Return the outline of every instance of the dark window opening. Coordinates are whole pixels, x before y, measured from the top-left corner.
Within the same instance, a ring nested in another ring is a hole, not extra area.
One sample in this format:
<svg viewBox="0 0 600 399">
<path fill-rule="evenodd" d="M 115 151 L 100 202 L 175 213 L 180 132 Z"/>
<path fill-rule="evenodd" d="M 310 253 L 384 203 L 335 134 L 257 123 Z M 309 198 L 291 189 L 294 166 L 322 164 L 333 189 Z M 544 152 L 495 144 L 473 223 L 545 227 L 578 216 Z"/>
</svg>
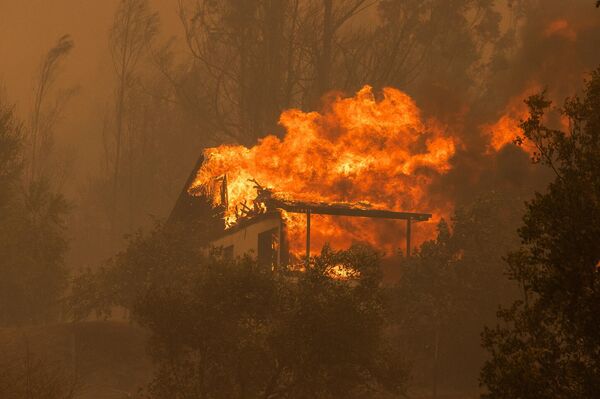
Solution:
<svg viewBox="0 0 600 399">
<path fill-rule="evenodd" d="M 222 249 L 222 253 L 223 259 L 229 260 L 233 259 L 234 251 L 234 246 L 232 245 L 228 245 L 230 246 L 225 247 Z"/>
<path fill-rule="evenodd" d="M 260 265 L 270 267 L 277 265 L 277 259 L 279 246 L 278 233 L 278 228 L 274 228 L 258 234 L 258 253 L 257 260 Z"/>
</svg>

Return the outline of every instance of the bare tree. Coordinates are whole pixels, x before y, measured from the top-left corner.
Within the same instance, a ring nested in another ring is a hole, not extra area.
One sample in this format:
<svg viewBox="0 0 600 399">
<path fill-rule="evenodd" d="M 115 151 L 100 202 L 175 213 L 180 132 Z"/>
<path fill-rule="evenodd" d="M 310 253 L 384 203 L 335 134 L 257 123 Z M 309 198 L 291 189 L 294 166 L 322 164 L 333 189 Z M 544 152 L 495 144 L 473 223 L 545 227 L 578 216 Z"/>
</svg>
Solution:
<svg viewBox="0 0 600 399">
<path fill-rule="evenodd" d="M 305 65 L 301 46 L 303 22 L 307 11 L 303 0 L 256 0 L 215 2 L 206 0 L 180 0 L 180 18 L 186 34 L 186 42 L 192 56 L 189 72 L 201 76 L 195 90 L 204 93 L 197 106 L 208 112 L 212 130 L 219 136 L 218 141 L 227 140 L 250 144 L 266 133 L 275 133 L 278 116 L 282 109 L 294 105 L 301 92 Z"/>
<path fill-rule="evenodd" d="M 278 133 L 277 122 L 282 110 L 291 107 L 302 107 L 315 108 L 320 97 L 334 87 L 333 72 L 338 70 L 341 42 L 349 37 L 347 32 L 352 30 L 348 23 L 367 10 L 376 6 L 380 0 L 353 0 L 349 1 L 331 0 L 255 0 L 214 2 L 206 0 L 180 0 L 180 17 L 186 36 L 186 41 L 194 62 L 187 71 L 201 75 L 201 83 L 195 90 L 206 94 L 198 103 L 198 107 L 209 114 L 207 119 L 212 123 L 211 130 L 220 135 L 220 141 L 231 140 L 250 145 L 258 138 L 270 133 Z"/>
<path fill-rule="evenodd" d="M 494 57 L 510 45 L 509 35 L 503 34 L 498 23 L 500 16 L 492 3 L 473 0 L 458 0 L 450 2 L 438 0 L 247 0 L 239 1 L 179 0 L 180 15 L 191 60 L 179 78 L 169 77 L 195 115 L 200 115 L 215 142 L 232 141 L 248 145 L 269 133 L 279 133 L 276 124 L 282 109 L 293 107 L 313 110 L 319 108 L 322 96 L 333 89 L 351 93 L 366 83 L 378 87 L 393 86 L 419 93 L 431 93 L 430 86 L 438 87 L 450 94 L 466 90 L 474 84 L 474 76 L 488 73 Z"/>
<path fill-rule="evenodd" d="M 352 32 L 348 31 L 341 36 L 340 32 L 347 23 L 365 11 L 377 5 L 380 0 L 352 0 L 348 1 L 318 0 L 315 5 L 318 9 L 317 14 L 321 16 L 321 23 L 316 25 L 315 38 L 312 51 L 314 60 L 314 87 L 311 94 L 313 98 L 309 101 L 315 106 L 320 97 L 333 88 L 342 89 L 347 87 L 333 87 L 332 71 L 337 70 L 339 54 L 344 47 L 355 47 L 359 42 Z"/>
<path fill-rule="evenodd" d="M 68 89 L 55 94 L 53 104 L 48 104 L 52 98 L 52 92 L 63 61 L 71 51 L 74 45 L 73 41 L 69 35 L 63 35 L 58 41 L 55 46 L 50 49 L 43 59 L 37 78 L 34 103 L 31 116 L 30 137 L 31 144 L 30 175 L 30 183 L 36 179 L 42 169 L 40 160 L 41 154 L 48 154 L 52 141 L 52 132 L 55 125 L 62 115 L 65 106 L 70 98 L 74 93 L 76 89 Z M 43 153 L 40 148 L 45 149 Z"/>
<path fill-rule="evenodd" d="M 152 11 L 147 0 L 121 0 L 115 15 L 109 37 L 109 44 L 117 79 L 115 109 L 115 153 L 113 174 L 112 213 L 112 223 L 114 228 L 118 196 L 118 186 L 120 177 L 121 159 L 125 115 L 127 107 L 126 100 L 128 91 L 133 84 L 138 63 L 157 33 L 158 29 L 158 14 Z"/>
</svg>

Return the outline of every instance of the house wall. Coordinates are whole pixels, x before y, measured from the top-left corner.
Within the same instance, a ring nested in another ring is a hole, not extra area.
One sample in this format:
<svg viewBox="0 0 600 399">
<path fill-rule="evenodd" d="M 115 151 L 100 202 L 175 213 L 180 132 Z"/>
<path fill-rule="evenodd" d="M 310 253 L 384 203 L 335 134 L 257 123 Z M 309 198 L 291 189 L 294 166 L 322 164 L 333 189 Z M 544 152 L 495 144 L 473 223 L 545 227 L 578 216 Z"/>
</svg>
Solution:
<svg viewBox="0 0 600 399">
<path fill-rule="evenodd" d="M 233 245 L 233 256 L 235 257 L 242 256 L 247 253 L 256 258 L 258 251 L 258 237 L 260 233 L 276 228 L 279 233 L 280 225 L 280 217 L 278 214 L 274 214 L 273 216 L 265 219 L 259 220 L 246 226 L 237 229 L 229 234 L 211 242 L 211 246 L 216 247 L 221 247 L 226 248 Z"/>
</svg>

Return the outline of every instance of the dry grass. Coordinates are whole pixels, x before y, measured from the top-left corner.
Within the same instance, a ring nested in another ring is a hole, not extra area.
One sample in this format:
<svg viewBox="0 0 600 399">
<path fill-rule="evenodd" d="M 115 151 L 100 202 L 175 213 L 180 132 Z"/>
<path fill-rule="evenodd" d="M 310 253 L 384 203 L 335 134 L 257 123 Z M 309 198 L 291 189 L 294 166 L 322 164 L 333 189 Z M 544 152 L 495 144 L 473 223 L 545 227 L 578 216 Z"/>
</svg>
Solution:
<svg viewBox="0 0 600 399">
<path fill-rule="evenodd" d="M 108 399 L 134 397 L 139 388 L 147 382 L 152 372 L 152 365 L 145 348 L 147 334 L 144 330 L 129 323 L 109 321 L 93 321 L 50 325 L 41 327 L 7 328 L 0 329 L 0 358 L 9 360 L 0 363 L 0 379 L 3 374 L 1 369 L 10 370 L 12 374 L 4 373 L 7 379 L 16 380 L 16 374 L 23 376 L 18 384 L 22 387 L 26 380 L 24 372 L 28 370 L 32 371 L 34 366 L 37 374 L 38 384 L 64 385 L 65 393 L 71 385 L 76 388 L 74 398 L 97 399 Z M 68 398 L 63 393 L 55 398 Z"/>
</svg>

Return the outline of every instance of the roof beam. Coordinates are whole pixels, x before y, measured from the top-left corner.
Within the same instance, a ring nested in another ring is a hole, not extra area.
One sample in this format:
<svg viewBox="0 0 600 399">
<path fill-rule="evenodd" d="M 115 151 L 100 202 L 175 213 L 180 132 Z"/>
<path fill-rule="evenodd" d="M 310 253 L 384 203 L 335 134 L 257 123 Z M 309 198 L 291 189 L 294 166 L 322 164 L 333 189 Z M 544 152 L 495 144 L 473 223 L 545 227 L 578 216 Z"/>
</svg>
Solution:
<svg viewBox="0 0 600 399">
<path fill-rule="evenodd" d="M 291 213 L 305 213 L 340 216 L 362 217 L 420 221 L 428 221 L 432 216 L 431 214 L 422 213 L 400 212 L 387 210 L 367 209 L 316 204 L 311 203 L 279 201 L 280 200 L 272 200 L 272 205 L 277 208 L 282 209 Z"/>
</svg>

